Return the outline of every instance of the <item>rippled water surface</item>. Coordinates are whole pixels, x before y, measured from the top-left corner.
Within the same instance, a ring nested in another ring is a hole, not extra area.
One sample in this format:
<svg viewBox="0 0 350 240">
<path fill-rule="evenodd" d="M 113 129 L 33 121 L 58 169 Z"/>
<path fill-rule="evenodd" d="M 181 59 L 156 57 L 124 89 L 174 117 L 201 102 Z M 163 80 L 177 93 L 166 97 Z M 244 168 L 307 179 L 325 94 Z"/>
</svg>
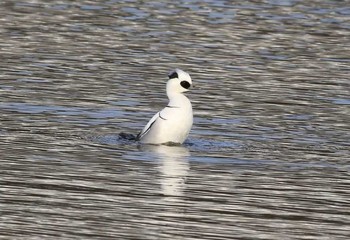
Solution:
<svg viewBox="0 0 350 240">
<path fill-rule="evenodd" d="M 350 79 L 350 2 L 325 0 L 207 1 L 82 1 L 6 0 L 0 2 L 0 162 L 0 239 L 322 239 L 350 239 Z M 145 146 L 120 138 L 119 133 L 137 134 L 153 114 L 166 105 L 165 85 L 168 71 L 176 67 L 181 68 L 191 74 L 195 87 L 188 95 L 193 104 L 195 119 L 189 138 L 183 146 Z"/>
</svg>

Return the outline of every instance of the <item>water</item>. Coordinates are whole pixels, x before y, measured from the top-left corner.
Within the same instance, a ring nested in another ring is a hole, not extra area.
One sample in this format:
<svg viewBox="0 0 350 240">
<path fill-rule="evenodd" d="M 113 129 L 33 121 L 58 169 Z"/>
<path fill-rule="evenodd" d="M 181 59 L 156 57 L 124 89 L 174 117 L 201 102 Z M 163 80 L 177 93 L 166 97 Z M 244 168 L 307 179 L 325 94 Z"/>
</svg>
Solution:
<svg viewBox="0 0 350 240">
<path fill-rule="evenodd" d="M 0 239 L 293 239 L 350 239 L 350 173 L 350 107 L 350 14 L 349 1 L 299 1 L 295 0 L 243 1 L 177 1 L 146 2 L 140 1 L 5 1 L 0 4 L 0 112 L 1 116 L 0 143 L 1 168 L 0 175 Z M 183 146 L 141 146 L 135 142 L 118 138 L 121 132 L 137 134 L 153 114 L 167 104 L 165 92 L 166 74 L 176 66 L 191 73 L 195 87 L 188 96 L 192 100 L 195 116 L 194 125 L 189 138 Z"/>
</svg>

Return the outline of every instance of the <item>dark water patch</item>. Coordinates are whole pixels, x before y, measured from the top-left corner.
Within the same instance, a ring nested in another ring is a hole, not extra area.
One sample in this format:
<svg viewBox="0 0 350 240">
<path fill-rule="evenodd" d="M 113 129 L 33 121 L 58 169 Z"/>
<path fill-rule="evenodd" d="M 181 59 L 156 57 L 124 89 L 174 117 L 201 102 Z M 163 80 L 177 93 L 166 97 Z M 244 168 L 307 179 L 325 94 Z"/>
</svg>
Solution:
<svg viewBox="0 0 350 240">
<path fill-rule="evenodd" d="M 220 151 L 226 152 L 227 151 L 233 151 L 242 146 L 239 144 L 234 142 L 228 141 L 211 140 L 205 139 L 198 139 L 192 138 L 190 137 L 189 139 L 185 141 L 184 146 L 189 148 L 194 151 L 201 151 L 205 152 Z"/>
<path fill-rule="evenodd" d="M 106 145 L 110 145 L 111 148 L 116 147 L 116 148 L 120 145 L 129 145 L 131 146 L 139 144 L 137 140 L 136 141 L 136 136 L 133 134 L 121 132 L 122 133 L 110 134 L 105 134 L 101 135 L 95 134 L 90 134 L 82 137 L 82 138 L 95 143 Z"/>
</svg>

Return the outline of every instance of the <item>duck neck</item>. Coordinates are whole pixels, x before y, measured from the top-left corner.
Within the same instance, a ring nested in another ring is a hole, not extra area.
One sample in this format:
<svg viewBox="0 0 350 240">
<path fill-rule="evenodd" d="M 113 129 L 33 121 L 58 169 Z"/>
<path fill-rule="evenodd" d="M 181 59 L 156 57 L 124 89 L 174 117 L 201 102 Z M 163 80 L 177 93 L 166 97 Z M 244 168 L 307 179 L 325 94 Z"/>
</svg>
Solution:
<svg viewBox="0 0 350 240">
<path fill-rule="evenodd" d="M 191 104 L 189 100 L 184 94 L 180 93 L 174 93 L 172 94 L 168 94 L 169 101 L 168 106 L 171 107 L 185 108 L 190 107 L 191 109 Z"/>
</svg>

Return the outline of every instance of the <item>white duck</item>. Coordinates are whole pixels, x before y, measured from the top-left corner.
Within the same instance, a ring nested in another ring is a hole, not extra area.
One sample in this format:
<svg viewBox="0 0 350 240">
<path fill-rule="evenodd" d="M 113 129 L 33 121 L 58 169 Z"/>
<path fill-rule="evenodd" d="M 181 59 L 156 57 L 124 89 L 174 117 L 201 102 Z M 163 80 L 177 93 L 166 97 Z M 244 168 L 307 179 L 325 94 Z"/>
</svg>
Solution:
<svg viewBox="0 0 350 240">
<path fill-rule="evenodd" d="M 137 136 L 137 138 L 141 143 L 150 144 L 177 143 L 182 144 L 187 137 L 191 129 L 193 122 L 192 106 L 190 100 L 183 94 L 188 91 L 192 84 L 191 78 L 189 74 L 179 69 L 175 69 L 168 74 L 169 79 L 166 86 L 166 90 L 169 101 L 168 105 L 162 110 L 155 114 L 143 129 Z"/>
</svg>

